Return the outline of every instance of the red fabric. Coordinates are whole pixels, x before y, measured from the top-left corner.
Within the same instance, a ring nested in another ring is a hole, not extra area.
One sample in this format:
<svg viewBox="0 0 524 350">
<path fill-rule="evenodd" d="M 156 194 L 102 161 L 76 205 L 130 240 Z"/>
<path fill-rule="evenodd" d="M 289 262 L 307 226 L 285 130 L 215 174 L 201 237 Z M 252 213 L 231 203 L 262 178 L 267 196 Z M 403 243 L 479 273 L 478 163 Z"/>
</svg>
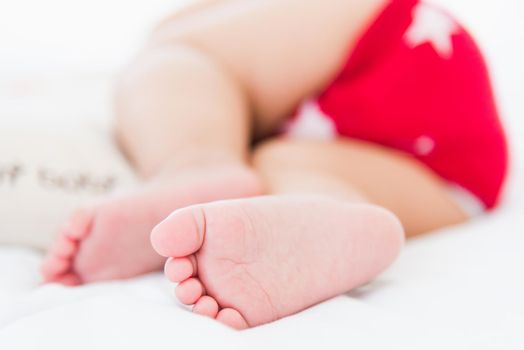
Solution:
<svg viewBox="0 0 524 350">
<path fill-rule="evenodd" d="M 336 80 L 318 97 L 318 103 L 322 111 L 333 120 L 340 135 L 366 140 L 407 152 L 425 164 L 446 180 L 458 184 L 475 195 L 490 209 L 496 206 L 507 171 L 507 150 L 505 136 L 499 120 L 489 77 L 483 57 L 470 35 L 458 23 L 452 35 L 453 50 L 451 57 L 442 57 L 431 42 L 424 42 L 415 47 L 406 41 L 406 33 L 414 23 L 415 9 L 422 4 L 414 0 L 393 0 L 371 26 L 353 51 L 346 65 Z M 425 142 L 428 149 L 422 152 L 420 142 Z M 442 15 L 451 20 L 446 13 L 436 9 Z M 428 146 L 428 140 L 434 142 L 434 148 Z"/>
</svg>

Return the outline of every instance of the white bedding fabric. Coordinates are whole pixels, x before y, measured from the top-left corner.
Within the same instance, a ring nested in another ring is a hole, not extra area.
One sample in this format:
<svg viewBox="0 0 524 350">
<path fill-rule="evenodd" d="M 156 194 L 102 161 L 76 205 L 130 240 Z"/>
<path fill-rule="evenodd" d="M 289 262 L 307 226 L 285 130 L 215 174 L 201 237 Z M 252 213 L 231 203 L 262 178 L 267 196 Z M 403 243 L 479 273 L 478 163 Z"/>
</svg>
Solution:
<svg viewBox="0 0 524 350">
<path fill-rule="evenodd" d="M 194 316 L 173 301 L 172 288 L 159 273 L 128 281 L 94 285 L 74 289 L 53 285 L 41 286 L 37 270 L 42 254 L 19 247 L 0 247 L 0 349 L 136 349 L 193 347 L 247 348 L 448 349 L 524 349 L 524 217 L 524 177 L 522 157 L 524 146 L 523 50 L 517 48 L 524 40 L 524 26 L 518 23 L 522 7 L 520 0 L 492 2 L 438 0 L 456 11 L 474 30 L 488 52 L 514 149 L 514 165 L 506 202 L 499 211 L 469 224 L 411 241 L 396 264 L 371 285 L 278 322 L 241 333 L 234 332 L 212 321 Z M 74 123 L 81 119 L 107 120 L 110 78 L 115 68 L 137 45 L 137 40 L 120 40 L 132 34 L 135 38 L 168 6 L 161 0 L 134 2 L 111 0 L 84 2 L 21 0 L 0 8 L 0 25 L 13 24 L 12 31 L 0 30 L 0 56 L 4 64 L 0 65 L 0 126 L 6 123 Z M 60 8 L 73 12 L 77 17 L 53 15 L 50 10 Z M 86 31 L 97 15 L 101 16 L 93 33 Z M 118 28 L 111 24 L 116 15 L 120 19 Z M 124 5 L 129 6 L 125 13 L 118 12 Z M 71 41 L 74 36 L 80 36 L 81 42 Z M 68 48 L 74 53 L 65 57 Z M 45 15 L 31 17 L 32 12 Z"/>
</svg>

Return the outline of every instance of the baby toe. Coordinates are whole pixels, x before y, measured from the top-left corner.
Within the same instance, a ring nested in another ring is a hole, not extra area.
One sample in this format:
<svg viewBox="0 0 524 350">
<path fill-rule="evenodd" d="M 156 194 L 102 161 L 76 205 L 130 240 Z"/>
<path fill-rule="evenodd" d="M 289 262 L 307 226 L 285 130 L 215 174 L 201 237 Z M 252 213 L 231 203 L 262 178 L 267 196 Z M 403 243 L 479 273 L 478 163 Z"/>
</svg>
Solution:
<svg viewBox="0 0 524 350">
<path fill-rule="evenodd" d="M 175 291 L 176 295 L 180 302 L 187 305 L 191 305 L 198 301 L 204 293 L 204 288 L 201 282 L 196 278 L 191 278 L 185 281 L 184 281 L 177 286 Z"/>
<path fill-rule="evenodd" d="M 69 259 L 62 258 L 58 256 L 54 255 L 49 255 L 43 262 L 41 266 L 41 271 L 46 281 L 54 279 L 55 277 L 64 273 L 70 268 L 71 263 Z"/>
<path fill-rule="evenodd" d="M 63 229 L 64 234 L 69 238 L 75 240 L 82 240 L 86 238 L 89 234 L 94 214 L 92 210 L 86 209 L 80 209 L 73 214 L 65 225 Z"/>
<path fill-rule="evenodd" d="M 77 249 L 77 242 L 73 240 L 65 235 L 61 235 L 54 244 L 49 253 L 58 256 L 62 258 L 71 258 L 76 253 Z"/>
<path fill-rule="evenodd" d="M 185 280 L 195 275 L 196 273 L 196 260 L 194 256 L 179 258 L 172 258 L 168 259 L 165 265 L 165 273 L 168 279 L 173 282 L 180 282 Z"/>
<path fill-rule="evenodd" d="M 182 257 L 190 255 L 196 252 L 202 245 L 204 238 L 205 218 L 202 209 L 195 207 L 191 207 L 176 211 L 154 228 L 151 234 L 151 242 L 154 249 L 161 255 L 165 257 Z"/>
<path fill-rule="evenodd" d="M 215 319 L 220 322 L 224 324 L 237 330 L 242 330 L 250 327 L 242 315 L 237 311 L 233 309 L 229 308 L 225 308 L 220 311 Z"/>
<path fill-rule="evenodd" d="M 77 286 L 82 284 L 82 282 L 78 275 L 75 274 L 71 272 L 69 272 L 54 279 L 53 282 L 61 284 L 65 286 L 71 286 L 69 287 Z"/>
<path fill-rule="evenodd" d="M 209 296 L 202 296 L 196 303 L 193 308 L 193 312 L 200 315 L 210 317 L 215 319 L 219 311 L 219 307 L 218 304 L 215 299 Z"/>
</svg>

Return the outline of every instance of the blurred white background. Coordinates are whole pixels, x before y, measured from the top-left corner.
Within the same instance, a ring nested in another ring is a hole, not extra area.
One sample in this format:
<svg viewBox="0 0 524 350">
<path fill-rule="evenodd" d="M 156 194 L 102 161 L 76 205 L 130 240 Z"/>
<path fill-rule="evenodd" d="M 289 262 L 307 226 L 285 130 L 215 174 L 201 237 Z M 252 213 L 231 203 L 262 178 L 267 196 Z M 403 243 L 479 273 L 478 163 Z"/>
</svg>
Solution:
<svg viewBox="0 0 524 350">
<path fill-rule="evenodd" d="M 84 68 L 93 69 L 106 69 L 120 64 L 131 55 L 144 39 L 157 21 L 192 0 L 103 0 L 81 1 L 55 0 L 38 1 L 32 0 L 1 0 L 0 5 L 0 72 L 22 71 L 41 68 L 61 70 Z"/>
</svg>

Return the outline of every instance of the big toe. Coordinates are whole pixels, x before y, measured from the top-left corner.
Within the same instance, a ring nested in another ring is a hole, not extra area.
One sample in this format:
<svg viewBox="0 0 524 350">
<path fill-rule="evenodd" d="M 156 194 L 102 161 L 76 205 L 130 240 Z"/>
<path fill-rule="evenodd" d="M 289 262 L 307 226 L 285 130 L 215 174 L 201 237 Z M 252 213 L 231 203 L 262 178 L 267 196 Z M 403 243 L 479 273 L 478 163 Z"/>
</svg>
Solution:
<svg viewBox="0 0 524 350">
<path fill-rule="evenodd" d="M 63 229 L 63 234 L 67 237 L 73 240 L 82 240 L 86 238 L 89 234 L 94 214 L 92 209 L 79 209 L 75 211 L 66 224 Z"/>
<path fill-rule="evenodd" d="M 205 228 L 205 218 L 203 209 L 196 207 L 189 207 L 174 212 L 166 219 L 154 228 L 151 235 L 151 242 L 154 249 L 161 255 L 165 257 L 181 257 L 190 255 L 199 250 L 204 240 Z"/>
</svg>

